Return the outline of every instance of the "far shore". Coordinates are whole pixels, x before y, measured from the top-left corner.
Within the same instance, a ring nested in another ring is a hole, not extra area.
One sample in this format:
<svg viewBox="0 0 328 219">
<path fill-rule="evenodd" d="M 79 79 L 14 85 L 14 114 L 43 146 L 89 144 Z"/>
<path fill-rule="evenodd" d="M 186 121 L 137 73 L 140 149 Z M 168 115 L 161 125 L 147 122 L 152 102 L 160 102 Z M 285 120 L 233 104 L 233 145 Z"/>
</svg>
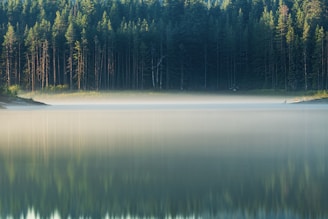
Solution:
<svg viewBox="0 0 328 219">
<path fill-rule="evenodd" d="M 321 98 L 319 99 L 309 99 L 301 100 L 294 102 L 297 104 L 328 104 L 328 98 Z"/>
<path fill-rule="evenodd" d="M 269 93 L 258 93 L 247 92 L 221 93 L 223 94 L 218 93 L 190 92 L 154 92 L 150 91 L 140 92 L 124 91 L 120 92 L 116 91 L 117 92 L 90 92 L 56 93 L 22 93 L 17 96 L 13 95 L 6 95 L 0 94 L 0 109 L 5 109 L 11 106 L 20 107 L 37 106 L 48 105 L 46 100 L 56 103 L 58 99 L 61 101 L 79 100 L 82 102 L 85 100 L 97 100 L 109 102 L 116 101 L 136 101 L 140 98 L 147 101 L 159 100 L 160 101 L 168 97 L 176 101 L 180 101 L 201 100 L 206 97 L 226 96 L 222 99 L 216 99 L 216 101 L 223 100 L 223 103 L 230 99 L 235 102 L 239 100 L 233 99 L 237 96 L 242 97 L 260 97 L 265 99 L 257 101 L 257 104 L 264 100 L 269 99 L 276 96 Z M 310 95 L 305 95 L 303 96 L 295 94 L 291 95 L 282 95 L 281 103 L 302 104 L 328 104 L 328 96 Z M 244 104 L 244 99 L 238 99 Z M 179 97 L 179 94 L 183 94 L 183 97 Z"/>
</svg>

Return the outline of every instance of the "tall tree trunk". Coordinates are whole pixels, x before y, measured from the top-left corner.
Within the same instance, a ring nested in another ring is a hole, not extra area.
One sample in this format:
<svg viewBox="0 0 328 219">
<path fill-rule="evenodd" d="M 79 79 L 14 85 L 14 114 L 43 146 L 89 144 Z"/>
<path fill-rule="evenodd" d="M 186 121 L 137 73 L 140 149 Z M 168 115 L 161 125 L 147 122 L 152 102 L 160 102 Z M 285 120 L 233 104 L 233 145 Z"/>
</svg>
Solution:
<svg viewBox="0 0 328 219">
<path fill-rule="evenodd" d="M 183 90 L 184 88 L 184 66 L 183 59 L 181 56 L 180 61 L 180 90 Z"/>
<path fill-rule="evenodd" d="M 31 64 L 32 62 L 31 71 L 31 84 L 32 86 L 31 87 L 33 92 L 35 89 L 35 81 L 36 65 L 35 67 L 36 63 L 36 55 L 35 48 L 33 48 L 34 51 L 32 53 L 32 58 L 31 62 L 32 60 Z"/>
<path fill-rule="evenodd" d="M 324 64 L 325 66 L 324 59 L 324 39 L 322 39 L 321 44 L 321 84 L 320 88 L 323 89 L 324 87 L 324 74 L 325 68 Z"/>
<path fill-rule="evenodd" d="M 99 52 L 100 54 L 99 41 L 97 37 L 95 37 L 94 50 L 94 82 L 95 90 L 99 90 L 99 67 L 100 69 L 99 64 L 101 63 L 99 63 L 101 58 Z"/>
<path fill-rule="evenodd" d="M 219 41 L 217 37 L 216 44 L 216 88 L 219 89 L 220 77 L 219 78 L 220 74 L 220 52 Z"/>
<path fill-rule="evenodd" d="M 162 59 L 164 58 L 163 51 L 163 37 L 161 33 L 160 44 L 160 54 L 161 58 L 160 63 L 159 69 L 160 68 L 159 88 L 162 89 L 163 85 L 163 74 Z"/>
<path fill-rule="evenodd" d="M 53 54 L 52 56 L 53 60 L 53 64 L 52 62 L 53 66 L 53 86 L 56 86 L 57 81 L 55 80 L 57 80 L 56 73 L 57 73 L 56 70 L 56 45 L 54 41 L 53 44 Z"/>
<path fill-rule="evenodd" d="M 180 90 L 183 90 L 184 88 L 184 79 L 185 81 L 184 76 L 184 48 L 183 44 L 180 44 L 179 48 L 180 50 Z"/>
<path fill-rule="evenodd" d="M 308 78 L 307 74 L 308 76 L 307 69 L 307 51 L 305 47 L 303 54 L 304 62 L 304 88 L 306 92 L 308 89 L 308 83 L 307 78 Z"/>
<path fill-rule="evenodd" d="M 74 89 L 73 88 L 73 47 L 74 46 L 70 45 L 70 49 L 69 53 L 70 51 L 69 60 L 69 74 L 70 80 L 69 78 L 70 82 L 70 90 Z"/>
<path fill-rule="evenodd" d="M 207 44 L 204 44 L 204 88 L 207 89 Z"/>
<path fill-rule="evenodd" d="M 326 32 L 326 83 L 325 88 L 327 91 L 328 87 L 328 32 Z"/>
<path fill-rule="evenodd" d="M 10 71 L 11 71 L 10 66 L 11 62 L 10 64 L 10 53 L 9 49 L 11 48 L 7 47 L 6 56 L 6 73 L 7 83 L 7 87 L 10 87 L 11 86 Z"/>
<path fill-rule="evenodd" d="M 21 63 L 21 44 L 19 41 L 18 48 L 18 84 L 21 85 L 21 70 L 22 72 Z"/>
<path fill-rule="evenodd" d="M 151 72 L 152 82 L 152 86 L 155 90 L 156 87 L 155 82 L 155 77 L 154 68 L 155 70 L 154 61 L 154 51 L 152 50 L 154 50 L 152 47 L 151 56 Z"/>
</svg>

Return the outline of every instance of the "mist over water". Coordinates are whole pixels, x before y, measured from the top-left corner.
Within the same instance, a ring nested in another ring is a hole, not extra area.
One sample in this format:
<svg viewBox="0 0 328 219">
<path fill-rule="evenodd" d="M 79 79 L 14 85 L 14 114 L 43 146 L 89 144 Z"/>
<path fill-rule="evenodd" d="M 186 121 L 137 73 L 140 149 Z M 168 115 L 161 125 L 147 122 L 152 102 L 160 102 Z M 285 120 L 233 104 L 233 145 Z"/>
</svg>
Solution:
<svg viewBox="0 0 328 219">
<path fill-rule="evenodd" d="M 96 218 L 126 216 L 163 218 L 167 217 L 240 218 L 254 217 L 303 218 L 327 218 L 328 193 L 326 184 L 328 167 L 328 105 L 310 105 L 284 104 L 286 98 L 276 97 L 262 99 L 257 97 L 227 97 L 211 95 L 193 95 L 177 96 L 152 95 L 143 97 L 130 96 L 121 98 L 117 97 L 73 98 L 49 99 L 44 101 L 52 105 L 40 108 L 14 108 L 0 111 L 0 177 L 0 216 L 28 214 L 32 209 L 43 217 L 48 217 L 56 212 L 63 218 L 80 216 Z"/>
</svg>

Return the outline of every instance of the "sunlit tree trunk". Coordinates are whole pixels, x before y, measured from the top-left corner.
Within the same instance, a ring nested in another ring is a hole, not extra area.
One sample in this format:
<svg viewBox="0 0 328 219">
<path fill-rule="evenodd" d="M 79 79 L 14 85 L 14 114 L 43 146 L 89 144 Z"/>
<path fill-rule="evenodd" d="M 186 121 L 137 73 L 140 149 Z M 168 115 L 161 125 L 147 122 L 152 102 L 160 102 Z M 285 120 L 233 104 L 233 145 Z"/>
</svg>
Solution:
<svg viewBox="0 0 328 219">
<path fill-rule="evenodd" d="M 57 65 L 56 60 L 56 46 L 55 41 L 53 41 L 53 45 L 51 46 L 53 46 L 52 50 L 53 48 L 52 59 L 53 59 L 52 61 L 53 67 L 52 65 L 53 79 L 53 86 L 56 86 L 57 82 L 57 80 L 56 73 L 57 75 L 56 66 L 57 68 L 56 63 Z"/>
<path fill-rule="evenodd" d="M 325 88 L 327 91 L 328 87 L 328 30 L 326 33 L 326 41 L 325 39 L 326 43 L 326 83 Z"/>
<path fill-rule="evenodd" d="M 207 51 L 207 44 L 204 44 L 204 88 L 207 89 L 207 54 L 208 56 Z"/>
<path fill-rule="evenodd" d="M 304 89 L 307 90 L 308 90 L 308 69 L 307 61 L 308 63 L 307 52 L 308 54 L 307 47 L 309 35 L 310 27 L 306 21 L 304 24 L 304 26 L 302 39 L 303 41 L 303 56 L 304 74 Z"/>
<path fill-rule="evenodd" d="M 69 78 L 69 82 L 70 90 L 74 89 L 73 88 L 73 46 L 71 45 L 70 44 L 69 49 L 68 65 L 67 68 L 68 66 Z"/>
<path fill-rule="evenodd" d="M 6 78 L 6 82 L 8 87 L 11 86 L 11 75 L 14 70 L 14 46 L 17 40 L 14 29 L 14 28 L 9 22 L 7 29 L 7 31 L 4 37 L 4 41 L 3 44 L 5 51 L 5 60 L 6 64 L 5 66 Z"/>
<path fill-rule="evenodd" d="M 185 81 L 184 76 L 185 72 L 184 71 L 184 45 L 182 44 L 179 45 L 180 53 L 180 90 L 183 90 L 184 88 L 184 79 Z"/>
<path fill-rule="evenodd" d="M 82 51 L 81 45 L 79 41 L 77 41 L 76 40 L 74 50 L 75 48 L 74 56 L 74 60 L 75 60 L 77 64 L 76 68 L 77 84 L 77 89 L 80 90 L 81 90 L 81 82 L 83 70 L 83 66 Z"/>
<path fill-rule="evenodd" d="M 69 74 L 69 84 L 71 91 L 73 88 L 73 50 L 75 39 L 75 30 L 73 21 L 71 17 L 70 18 L 70 19 L 68 27 L 65 34 L 65 38 L 66 38 L 68 46 L 69 46 L 69 56 L 67 60 L 67 62 L 68 66 L 67 66 Z"/>
</svg>

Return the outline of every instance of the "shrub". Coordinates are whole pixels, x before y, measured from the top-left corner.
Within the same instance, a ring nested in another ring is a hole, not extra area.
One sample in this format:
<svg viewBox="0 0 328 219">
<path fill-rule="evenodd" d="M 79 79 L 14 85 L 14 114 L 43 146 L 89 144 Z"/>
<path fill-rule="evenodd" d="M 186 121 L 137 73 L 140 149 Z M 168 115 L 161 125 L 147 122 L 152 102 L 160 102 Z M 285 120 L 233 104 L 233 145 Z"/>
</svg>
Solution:
<svg viewBox="0 0 328 219">
<path fill-rule="evenodd" d="M 20 90 L 21 90 L 19 85 L 13 85 L 11 86 L 10 86 L 5 89 L 7 94 L 9 95 L 16 96 Z"/>
<path fill-rule="evenodd" d="M 55 85 L 57 86 L 50 85 L 46 90 L 46 91 L 53 92 L 65 92 L 69 89 L 68 85 Z"/>
</svg>

